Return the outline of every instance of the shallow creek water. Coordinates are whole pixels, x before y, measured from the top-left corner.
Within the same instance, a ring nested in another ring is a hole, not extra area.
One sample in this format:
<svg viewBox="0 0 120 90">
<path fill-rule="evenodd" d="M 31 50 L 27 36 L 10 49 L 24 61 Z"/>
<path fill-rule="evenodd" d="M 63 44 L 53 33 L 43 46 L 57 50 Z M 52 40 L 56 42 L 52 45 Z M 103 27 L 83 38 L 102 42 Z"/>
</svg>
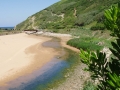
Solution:
<svg viewBox="0 0 120 90">
<path fill-rule="evenodd" d="M 50 62 L 46 63 L 43 67 L 38 69 L 27 75 L 22 76 L 12 81 L 8 82 L 8 86 L 2 87 L 0 87 L 0 90 L 36 90 L 37 87 L 42 86 L 42 88 L 45 88 L 47 84 L 51 83 L 53 80 L 54 79 L 61 78 L 63 77 L 62 72 L 67 68 L 70 66 L 71 62 L 69 62 L 69 61 L 65 59 L 66 55 L 65 53 L 66 53 L 70 54 L 69 53 L 65 48 L 61 47 L 60 42 L 60 40 L 56 38 L 53 38 L 53 39 L 44 43 L 43 44 L 44 47 L 49 47 L 54 48 L 58 50 L 60 50 L 61 55 L 60 56 L 60 57 L 57 56 L 53 57 L 53 58 Z M 43 90 L 41 89 L 39 88 L 39 90 Z M 61 58 L 62 57 L 64 58 Z"/>
</svg>

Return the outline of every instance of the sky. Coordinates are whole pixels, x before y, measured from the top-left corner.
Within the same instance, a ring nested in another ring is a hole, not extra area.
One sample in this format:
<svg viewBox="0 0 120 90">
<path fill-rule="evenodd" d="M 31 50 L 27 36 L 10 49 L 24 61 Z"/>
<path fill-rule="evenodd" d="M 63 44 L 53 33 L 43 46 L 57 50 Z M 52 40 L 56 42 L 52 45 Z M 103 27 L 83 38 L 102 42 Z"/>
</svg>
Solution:
<svg viewBox="0 0 120 90">
<path fill-rule="evenodd" d="M 0 27 L 13 27 L 15 26 L 21 22 L 25 20 L 30 16 L 40 11 L 53 4 L 61 0 L 0 0 Z"/>
</svg>

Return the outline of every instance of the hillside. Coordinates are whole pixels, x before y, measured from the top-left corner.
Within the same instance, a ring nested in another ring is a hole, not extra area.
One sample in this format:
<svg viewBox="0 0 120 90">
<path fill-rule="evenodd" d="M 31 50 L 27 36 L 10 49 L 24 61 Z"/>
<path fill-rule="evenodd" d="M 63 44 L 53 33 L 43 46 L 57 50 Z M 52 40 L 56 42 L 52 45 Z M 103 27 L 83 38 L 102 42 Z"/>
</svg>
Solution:
<svg viewBox="0 0 120 90">
<path fill-rule="evenodd" d="M 17 25 L 15 29 L 21 29 L 19 30 L 30 29 L 56 29 L 73 28 L 83 26 L 88 26 L 90 27 L 102 22 L 104 18 L 103 15 L 104 10 L 108 8 L 113 4 L 115 4 L 120 0 L 61 0 L 61 1 L 56 3 L 51 6 L 50 6 L 39 12 L 29 17 L 24 21 Z"/>
</svg>

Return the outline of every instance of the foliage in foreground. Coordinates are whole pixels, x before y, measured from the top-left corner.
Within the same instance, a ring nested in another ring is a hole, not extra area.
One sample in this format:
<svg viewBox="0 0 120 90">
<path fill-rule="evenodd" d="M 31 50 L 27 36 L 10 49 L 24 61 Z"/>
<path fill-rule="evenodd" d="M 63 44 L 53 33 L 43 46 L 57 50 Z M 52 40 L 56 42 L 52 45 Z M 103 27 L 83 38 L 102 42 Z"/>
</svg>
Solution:
<svg viewBox="0 0 120 90">
<path fill-rule="evenodd" d="M 91 77 L 94 79 L 97 79 L 99 82 L 97 89 L 100 90 L 120 90 L 120 2 L 118 5 L 114 6 L 113 6 L 109 9 L 105 11 L 105 19 L 106 17 L 105 25 L 107 28 L 108 29 L 112 31 L 112 34 L 110 35 L 117 37 L 116 42 L 111 42 L 111 43 L 113 47 L 114 48 L 110 48 L 110 50 L 114 56 L 114 57 L 110 58 L 112 59 L 107 58 L 105 53 L 97 51 L 98 52 L 88 51 L 90 50 L 86 51 L 83 51 L 81 48 L 80 56 L 82 60 L 82 62 L 88 66 L 87 70 L 92 73 Z"/>
</svg>

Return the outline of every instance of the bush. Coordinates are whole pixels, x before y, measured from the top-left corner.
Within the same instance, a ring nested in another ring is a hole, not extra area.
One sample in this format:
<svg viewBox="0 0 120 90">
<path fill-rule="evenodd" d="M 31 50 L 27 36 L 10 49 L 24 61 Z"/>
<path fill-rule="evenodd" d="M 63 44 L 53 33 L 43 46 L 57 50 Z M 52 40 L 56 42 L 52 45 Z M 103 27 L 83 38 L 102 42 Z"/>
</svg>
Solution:
<svg viewBox="0 0 120 90">
<path fill-rule="evenodd" d="M 103 52 L 105 53 L 99 51 L 95 52 L 89 50 L 85 51 L 81 49 L 80 52 L 81 61 L 85 64 L 87 65 L 87 66 L 86 70 L 90 72 L 91 72 L 91 77 L 96 80 L 98 80 L 97 89 L 98 90 L 120 90 L 120 19 L 119 21 L 120 15 L 120 2 L 118 5 L 114 6 L 113 6 L 109 9 L 105 11 L 105 26 L 112 31 L 112 36 L 113 36 L 117 37 L 116 42 L 111 42 L 111 44 L 113 47 L 114 48 L 110 48 L 110 52 L 111 51 L 113 55 L 110 60 L 108 57 L 107 59 L 108 55 L 107 57 L 107 52 Z"/>
<path fill-rule="evenodd" d="M 105 28 L 104 24 L 100 23 L 95 24 L 97 25 L 91 27 L 91 30 L 104 30 Z"/>
</svg>

